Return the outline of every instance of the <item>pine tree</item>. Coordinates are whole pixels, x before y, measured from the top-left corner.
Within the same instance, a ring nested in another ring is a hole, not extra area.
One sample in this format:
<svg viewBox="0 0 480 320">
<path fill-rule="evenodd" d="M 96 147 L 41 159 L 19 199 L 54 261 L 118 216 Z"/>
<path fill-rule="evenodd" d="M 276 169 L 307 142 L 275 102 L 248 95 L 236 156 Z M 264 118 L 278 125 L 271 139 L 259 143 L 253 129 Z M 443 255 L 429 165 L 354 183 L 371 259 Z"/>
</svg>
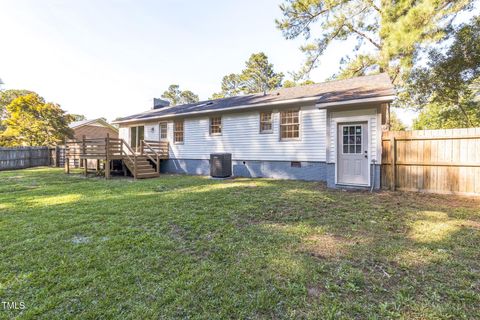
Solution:
<svg viewBox="0 0 480 320">
<path fill-rule="evenodd" d="M 459 12 L 470 8 L 475 0 L 402 0 L 398 1 L 354 0 L 335 1 L 331 0 L 285 0 L 280 7 L 284 18 L 276 21 L 277 27 L 282 31 L 285 38 L 290 39 L 303 37 L 308 41 L 301 49 L 306 55 L 306 62 L 303 68 L 296 74 L 296 78 L 303 77 L 319 64 L 320 59 L 326 50 L 335 41 L 344 41 L 354 39 L 358 42 L 353 56 L 344 55 L 342 60 L 344 67 L 336 77 L 345 78 L 366 74 L 372 72 L 386 71 L 396 83 L 407 78 L 414 62 L 415 57 L 421 45 L 437 41 L 448 33 L 451 21 Z"/>
</svg>

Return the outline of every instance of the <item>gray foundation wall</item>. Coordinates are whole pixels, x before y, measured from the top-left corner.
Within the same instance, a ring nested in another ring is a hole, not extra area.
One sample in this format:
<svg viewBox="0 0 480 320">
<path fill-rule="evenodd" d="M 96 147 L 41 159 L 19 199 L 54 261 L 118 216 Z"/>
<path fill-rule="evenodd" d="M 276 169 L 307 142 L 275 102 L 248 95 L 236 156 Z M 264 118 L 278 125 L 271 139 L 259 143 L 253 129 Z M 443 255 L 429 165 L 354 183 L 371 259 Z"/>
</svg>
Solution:
<svg viewBox="0 0 480 320">
<path fill-rule="evenodd" d="M 330 163 L 328 164 L 327 165 L 327 177 L 326 181 L 329 188 L 343 188 L 362 189 L 362 188 L 366 189 L 370 189 L 370 187 L 366 187 L 348 186 L 335 184 L 335 172 L 336 168 L 334 163 Z M 370 172 L 371 178 L 370 176 L 370 181 L 374 182 L 374 189 L 380 189 L 381 179 L 380 180 L 381 169 L 381 165 L 376 164 L 375 166 L 372 163 Z"/>
<path fill-rule="evenodd" d="M 301 162 L 301 167 L 292 167 L 290 161 L 280 161 L 232 160 L 233 175 L 237 177 L 262 178 L 291 179 L 296 180 L 319 181 L 326 182 L 328 187 L 333 188 L 344 187 L 335 184 L 335 164 L 328 164 L 324 162 Z M 169 159 L 162 161 L 161 168 L 161 173 L 170 173 L 196 175 L 210 175 L 210 169 L 209 160 L 181 159 Z M 372 166 L 371 173 L 373 177 L 373 171 L 375 168 L 375 189 L 380 188 L 380 165 Z"/>
</svg>

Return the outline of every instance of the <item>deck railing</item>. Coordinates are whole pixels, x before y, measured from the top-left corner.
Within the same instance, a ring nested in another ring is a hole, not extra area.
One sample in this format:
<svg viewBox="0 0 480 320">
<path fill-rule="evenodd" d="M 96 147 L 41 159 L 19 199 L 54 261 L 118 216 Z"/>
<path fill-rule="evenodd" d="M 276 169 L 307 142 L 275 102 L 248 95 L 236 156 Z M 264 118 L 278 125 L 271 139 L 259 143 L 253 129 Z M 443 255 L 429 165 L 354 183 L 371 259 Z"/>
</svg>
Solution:
<svg viewBox="0 0 480 320">
<path fill-rule="evenodd" d="M 107 135 L 107 138 L 86 138 L 85 136 L 80 140 L 71 140 L 66 142 L 65 150 L 66 166 L 66 171 L 69 172 L 68 162 L 72 160 L 77 159 L 84 162 L 88 159 L 106 160 L 106 169 L 109 165 L 111 160 L 119 159 L 123 159 L 125 163 L 135 177 L 137 170 L 137 155 L 145 156 L 155 164 L 157 172 L 159 172 L 161 159 L 167 159 L 169 154 L 169 147 L 168 142 L 147 140 L 141 140 L 139 151 L 135 152 L 130 145 L 126 143 L 124 139 L 118 138 L 112 138 Z M 105 170 L 106 177 L 109 177 L 109 170 Z M 85 170 L 87 170 L 86 162 L 84 164 Z"/>
</svg>

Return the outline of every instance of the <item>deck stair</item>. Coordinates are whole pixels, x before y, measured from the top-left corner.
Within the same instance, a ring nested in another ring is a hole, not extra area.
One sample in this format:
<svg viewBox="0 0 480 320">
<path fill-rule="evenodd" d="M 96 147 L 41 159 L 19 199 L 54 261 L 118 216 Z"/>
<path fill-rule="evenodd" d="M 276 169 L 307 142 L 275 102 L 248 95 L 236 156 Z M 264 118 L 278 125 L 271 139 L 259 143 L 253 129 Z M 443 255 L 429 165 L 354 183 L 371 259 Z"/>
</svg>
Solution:
<svg viewBox="0 0 480 320">
<path fill-rule="evenodd" d="M 65 172 L 69 174 L 69 164 L 71 159 L 78 159 L 86 164 L 87 159 L 97 159 L 97 165 L 96 172 L 100 167 L 100 162 L 104 162 L 105 176 L 108 180 L 110 176 L 111 164 L 111 160 L 122 160 L 124 167 L 128 168 L 132 175 L 136 179 L 141 179 L 159 177 L 161 160 L 168 159 L 168 142 L 158 141 L 150 141 L 142 140 L 136 150 L 135 150 L 122 139 L 107 137 L 106 138 L 94 139 L 87 139 L 68 141 L 66 145 L 66 151 Z M 85 171 L 86 175 L 88 171 L 87 165 L 84 165 Z"/>
</svg>

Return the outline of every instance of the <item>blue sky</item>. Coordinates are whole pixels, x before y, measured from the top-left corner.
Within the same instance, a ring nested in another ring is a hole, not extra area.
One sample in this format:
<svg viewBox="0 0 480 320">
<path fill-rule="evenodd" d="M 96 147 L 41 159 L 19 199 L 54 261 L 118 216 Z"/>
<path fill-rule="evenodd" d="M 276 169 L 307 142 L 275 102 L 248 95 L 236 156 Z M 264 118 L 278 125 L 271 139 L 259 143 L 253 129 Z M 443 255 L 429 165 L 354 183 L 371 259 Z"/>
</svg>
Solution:
<svg viewBox="0 0 480 320">
<path fill-rule="evenodd" d="M 2 34 L 0 49 L 0 77 L 5 83 L 4 88 L 30 89 L 37 92 L 49 101 L 58 102 L 67 112 L 83 114 L 90 118 L 105 117 L 109 120 L 151 108 L 152 97 L 159 97 L 169 84 L 175 83 L 198 94 L 201 99 L 207 99 L 214 92 L 219 91 L 221 79 L 226 74 L 240 71 L 251 53 L 262 51 L 266 53 L 277 70 L 286 73 L 299 69 L 303 60 L 303 55 L 298 49 L 304 40 L 285 40 L 273 21 L 282 16 L 278 6 L 282 0 L 202 1 L 172 0 L 154 1 L 101 0 L 66 1 L 0 0 L 0 29 Z M 320 66 L 311 75 L 312 81 L 321 81 L 338 71 L 340 57 L 353 48 L 351 43 L 337 43 L 328 50 Z M 412 116 L 402 116 L 406 121 Z"/>
</svg>

